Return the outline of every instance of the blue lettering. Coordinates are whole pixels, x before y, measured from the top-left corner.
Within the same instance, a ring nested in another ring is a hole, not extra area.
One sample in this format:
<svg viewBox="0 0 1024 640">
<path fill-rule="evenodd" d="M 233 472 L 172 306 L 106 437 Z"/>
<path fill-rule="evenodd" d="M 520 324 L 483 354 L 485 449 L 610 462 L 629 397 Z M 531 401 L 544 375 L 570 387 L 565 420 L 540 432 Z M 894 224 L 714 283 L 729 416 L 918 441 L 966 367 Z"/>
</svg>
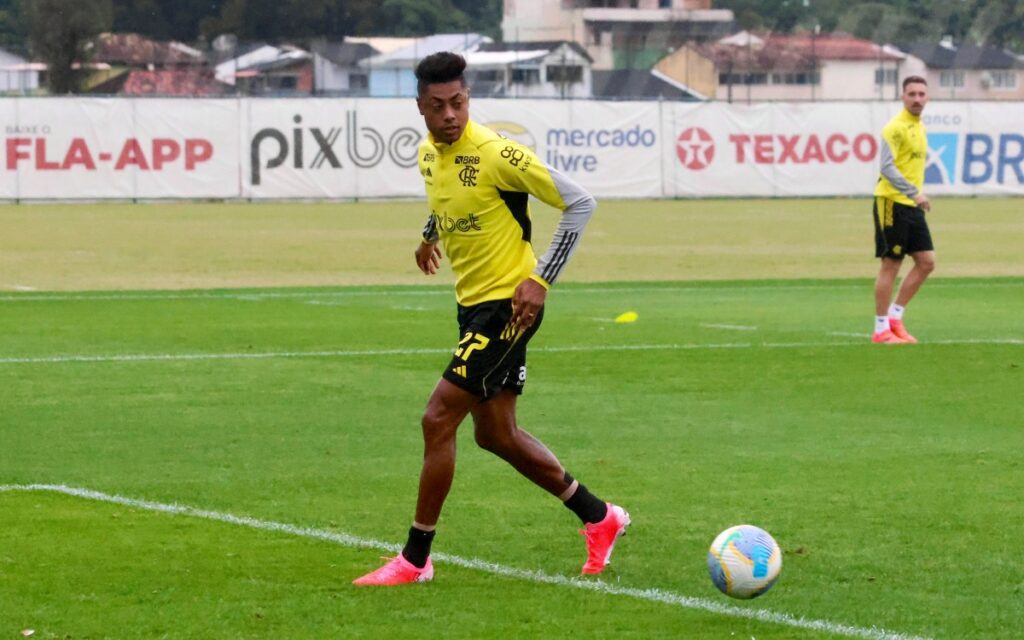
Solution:
<svg viewBox="0 0 1024 640">
<path fill-rule="evenodd" d="M 570 154 L 562 155 L 556 150 L 548 150 L 546 158 L 548 165 L 558 170 L 566 172 L 575 172 L 579 170 L 588 172 L 592 172 L 597 168 L 598 162 L 597 158 L 593 155 L 588 154 L 586 155 Z"/>
<path fill-rule="evenodd" d="M 998 167 L 997 175 L 998 182 L 1002 185 L 1005 181 L 1005 169 L 1008 167 L 1012 169 L 1016 176 L 1018 183 L 1024 183 L 1024 150 L 1024 138 L 1021 134 L 1009 133 L 1000 135 Z M 1016 153 L 1012 158 L 1009 154 L 1009 146 L 1011 142 L 1016 143 Z"/>
<path fill-rule="evenodd" d="M 571 132 L 570 139 L 570 144 L 573 146 L 581 146 L 585 139 L 585 134 L 582 130 L 576 129 Z"/>
<path fill-rule="evenodd" d="M 965 137 L 965 146 L 962 178 L 964 184 L 978 184 L 986 182 L 991 178 L 993 171 L 992 163 L 990 158 L 993 148 L 992 138 L 985 134 L 968 133 Z M 975 163 L 982 165 L 983 169 L 979 175 L 975 175 L 972 168 Z M 979 153 L 975 151 L 975 142 L 980 142 L 982 149 Z"/>
</svg>

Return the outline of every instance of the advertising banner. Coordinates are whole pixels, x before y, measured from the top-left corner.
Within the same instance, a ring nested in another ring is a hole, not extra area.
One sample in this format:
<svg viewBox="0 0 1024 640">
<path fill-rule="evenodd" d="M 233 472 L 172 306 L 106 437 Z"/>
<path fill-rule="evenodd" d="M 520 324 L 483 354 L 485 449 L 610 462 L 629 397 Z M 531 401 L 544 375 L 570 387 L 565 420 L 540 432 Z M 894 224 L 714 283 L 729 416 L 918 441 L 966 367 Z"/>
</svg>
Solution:
<svg viewBox="0 0 1024 640">
<path fill-rule="evenodd" d="M 237 101 L 38 98 L 0 100 L 0 116 L 4 123 L 4 170 L 0 175 L 0 197 L 11 199 L 48 199 L 238 197 L 239 191 L 238 124 Z"/>
<path fill-rule="evenodd" d="M 353 99 L 247 99 L 242 102 L 245 149 L 243 164 L 242 196 L 248 198 L 312 198 L 345 199 L 375 197 L 417 197 L 425 193 L 417 167 L 418 146 L 425 132 L 422 119 L 412 99 L 357 100 Z"/>
<path fill-rule="evenodd" d="M 562 172 L 579 183 L 597 197 L 662 198 L 659 104 L 648 102 L 608 102 L 537 100 L 475 100 L 472 105 L 473 119 L 532 148 L 546 165 Z"/>
<path fill-rule="evenodd" d="M 0 98 L 4 134 L 0 199 L 203 198 L 292 199 L 419 198 L 425 193 L 417 168 L 417 148 L 426 131 L 413 99 L 178 99 Z M 472 118 L 534 149 L 542 161 L 572 178 L 599 198 L 870 196 L 877 180 L 881 128 L 902 108 L 899 102 L 836 102 L 755 104 L 473 99 Z M 922 117 L 930 138 L 924 192 L 939 195 L 1024 195 L 1024 137 L 1017 103 L 930 103 Z"/>
</svg>

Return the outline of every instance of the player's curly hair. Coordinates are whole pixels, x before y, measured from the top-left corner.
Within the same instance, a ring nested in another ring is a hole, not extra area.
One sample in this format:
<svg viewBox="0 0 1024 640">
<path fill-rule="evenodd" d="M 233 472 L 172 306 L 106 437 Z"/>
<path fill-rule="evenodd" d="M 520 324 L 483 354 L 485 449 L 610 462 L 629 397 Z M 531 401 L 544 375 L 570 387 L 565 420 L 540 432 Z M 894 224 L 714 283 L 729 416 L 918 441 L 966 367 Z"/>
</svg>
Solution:
<svg viewBox="0 0 1024 640">
<path fill-rule="evenodd" d="M 422 59 L 416 66 L 415 73 L 418 82 L 417 86 L 418 94 L 422 96 L 429 84 L 445 83 L 458 80 L 465 86 L 464 72 L 466 65 L 466 61 L 461 55 L 445 51 L 432 54 Z"/>
</svg>

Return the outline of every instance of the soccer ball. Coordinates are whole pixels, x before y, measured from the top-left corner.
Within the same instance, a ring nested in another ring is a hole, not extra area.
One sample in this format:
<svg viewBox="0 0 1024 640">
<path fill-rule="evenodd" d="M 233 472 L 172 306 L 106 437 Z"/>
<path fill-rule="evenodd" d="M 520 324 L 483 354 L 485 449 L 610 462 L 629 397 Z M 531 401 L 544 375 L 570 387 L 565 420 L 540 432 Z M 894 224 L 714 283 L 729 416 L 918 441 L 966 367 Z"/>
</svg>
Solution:
<svg viewBox="0 0 1024 640">
<path fill-rule="evenodd" d="M 769 533 L 753 525 L 737 525 L 724 530 L 715 538 L 710 547 L 707 560 L 710 577 L 715 586 L 726 595 L 740 599 L 750 599 L 765 593 L 777 580 L 782 568 L 782 551 Z"/>
</svg>

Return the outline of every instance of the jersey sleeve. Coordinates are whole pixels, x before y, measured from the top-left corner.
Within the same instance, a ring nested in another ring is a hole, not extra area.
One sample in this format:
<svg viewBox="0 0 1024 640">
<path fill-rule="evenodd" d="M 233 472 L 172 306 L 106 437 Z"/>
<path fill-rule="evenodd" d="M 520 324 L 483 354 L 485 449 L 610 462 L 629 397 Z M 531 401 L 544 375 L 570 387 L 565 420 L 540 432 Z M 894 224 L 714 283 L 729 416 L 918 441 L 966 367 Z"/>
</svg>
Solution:
<svg viewBox="0 0 1024 640">
<path fill-rule="evenodd" d="M 918 195 L 918 189 L 901 173 L 896 164 L 900 149 L 906 142 L 905 137 L 900 131 L 898 127 L 888 126 L 883 129 L 880 147 L 880 172 L 893 186 L 897 190 L 911 199 Z"/>
<path fill-rule="evenodd" d="M 503 190 L 528 193 L 549 205 L 563 211 L 549 248 L 539 259 L 532 278 L 547 288 L 556 281 L 578 246 L 583 230 L 596 209 L 596 200 L 577 183 L 559 171 L 546 166 L 529 148 L 509 140 L 496 141 L 497 187 Z"/>
</svg>

